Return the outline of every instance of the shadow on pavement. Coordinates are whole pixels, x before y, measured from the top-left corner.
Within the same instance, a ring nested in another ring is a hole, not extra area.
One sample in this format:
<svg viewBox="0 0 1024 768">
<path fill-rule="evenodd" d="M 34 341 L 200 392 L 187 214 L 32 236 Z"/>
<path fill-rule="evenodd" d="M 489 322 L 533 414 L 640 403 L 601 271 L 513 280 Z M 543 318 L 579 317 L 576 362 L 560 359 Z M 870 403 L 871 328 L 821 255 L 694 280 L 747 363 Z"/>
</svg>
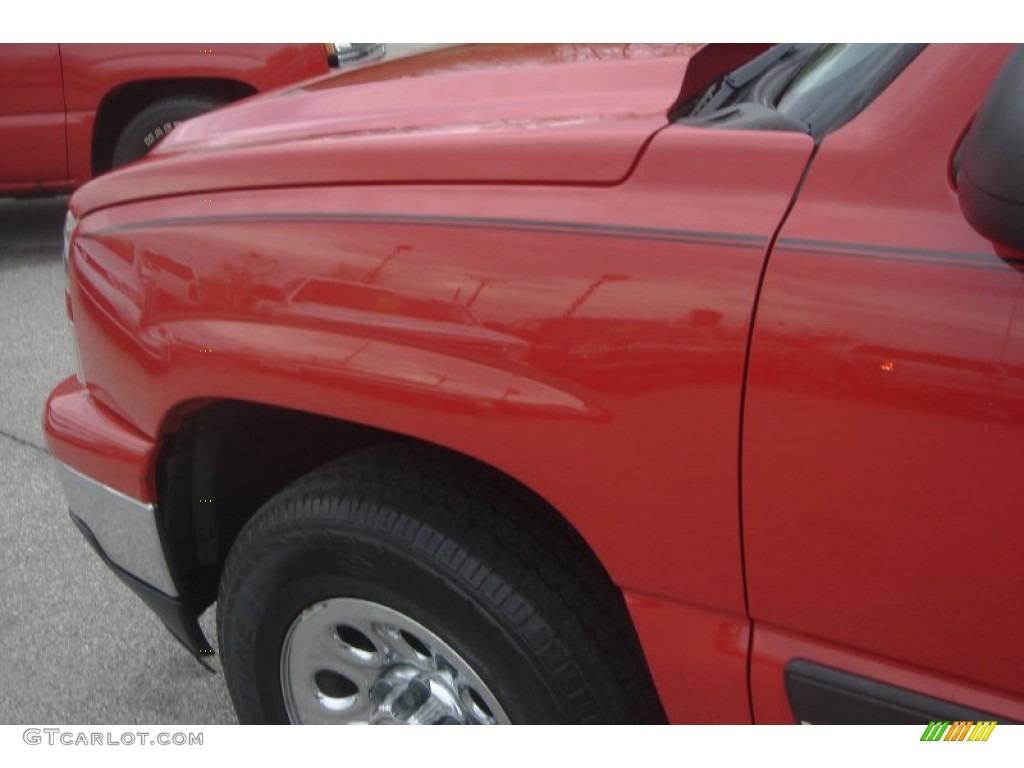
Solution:
<svg viewBox="0 0 1024 768">
<path fill-rule="evenodd" d="M 0 258 L 5 257 L 13 252 L 46 252 L 48 256 L 55 249 L 58 256 L 62 245 L 63 221 L 67 205 L 67 196 L 44 198 L 22 199 L 0 199 Z"/>
</svg>

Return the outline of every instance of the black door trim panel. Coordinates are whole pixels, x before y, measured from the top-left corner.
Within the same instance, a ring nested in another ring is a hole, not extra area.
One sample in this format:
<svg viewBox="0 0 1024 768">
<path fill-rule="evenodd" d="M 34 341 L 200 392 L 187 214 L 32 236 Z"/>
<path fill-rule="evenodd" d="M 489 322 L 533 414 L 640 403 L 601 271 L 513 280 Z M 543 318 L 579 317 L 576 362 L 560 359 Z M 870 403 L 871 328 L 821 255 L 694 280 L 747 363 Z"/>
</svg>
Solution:
<svg viewBox="0 0 1024 768">
<path fill-rule="evenodd" d="M 839 724 L 913 724 L 926 725 L 932 721 L 996 721 L 1000 723 L 1014 723 L 1011 719 L 905 689 L 801 659 L 795 659 L 787 663 L 784 670 L 784 682 L 790 706 L 797 722 L 834 725 Z"/>
</svg>

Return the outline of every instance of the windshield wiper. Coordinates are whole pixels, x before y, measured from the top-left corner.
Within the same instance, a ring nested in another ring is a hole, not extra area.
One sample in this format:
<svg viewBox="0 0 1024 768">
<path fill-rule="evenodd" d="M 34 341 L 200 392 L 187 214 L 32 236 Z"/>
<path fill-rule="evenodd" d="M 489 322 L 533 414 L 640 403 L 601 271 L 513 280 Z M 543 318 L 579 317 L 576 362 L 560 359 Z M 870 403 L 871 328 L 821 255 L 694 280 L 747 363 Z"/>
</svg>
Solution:
<svg viewBox="0 0 1024 768">
<path fill-rule="evenodd" d="M 785 44 L 775 46 L 729 73 L 705 91 L 688 114 L 691 117 L 714 111 L 728 104 L 734 96 L 773 68 L 781 61 L 797 50 L 799 44 Z"/>
</svg>

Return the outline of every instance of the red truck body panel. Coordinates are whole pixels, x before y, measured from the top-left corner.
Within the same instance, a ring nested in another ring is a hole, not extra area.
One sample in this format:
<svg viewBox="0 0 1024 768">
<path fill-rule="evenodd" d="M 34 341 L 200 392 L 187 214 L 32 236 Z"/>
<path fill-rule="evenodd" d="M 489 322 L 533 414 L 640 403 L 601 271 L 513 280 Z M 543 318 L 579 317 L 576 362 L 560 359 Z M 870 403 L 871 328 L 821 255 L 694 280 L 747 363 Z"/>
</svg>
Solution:
<svg viewBox="0 0 1024 768">
<path fill-rule="evenodd" d="M 810 139 L 792 134 L 713 134 L 679 126 L 658 135 L 631 181 L 615 189 L 438 187 L 299 189 L 215 194 L 212 198 L 174 198 L 107 209 L 88 217 L 71 258 L 77 279 L 72 299 L 86 377 L 96 397 L 155 438 L 167 413 L 186 399 L 234 398 L 305 409 L 411 435 L 481 458 L 534 489 L 572 520 L 622 586 L 743 613 L 735 484 L 737 414 L 747 334 L 758 274 L 773 228 L 785 209 L 811 151 Z M 564 459 L 583 450 L 585 462 L 613 468 L 602 481 L 563 470 Z M 650 473 L 648 450 L 627 450 L 653 441 L 679 466 L 674 473 Z M 700 193 L 664 196 L 664 187 L 684 172 Z M 503 217 L 464 215 L 483 200 L 505 212 Z M 654 523 L 641 527 L 620 511 L 637 504 Z M 726 232 L 738 205 L 743 205 L 743 230 Z M 742 179 L 748 190 L 741 202 L 731 191 Z M 272 216 L 251 213 L 261 205 L 274 208 Z M 536 277 L 541 264 L 549 265 L 542 283 Z M 751 162 L 723 163 L 748 153 Z M 728 198 L 708 193 L 718 183 Z"/>
</svg>

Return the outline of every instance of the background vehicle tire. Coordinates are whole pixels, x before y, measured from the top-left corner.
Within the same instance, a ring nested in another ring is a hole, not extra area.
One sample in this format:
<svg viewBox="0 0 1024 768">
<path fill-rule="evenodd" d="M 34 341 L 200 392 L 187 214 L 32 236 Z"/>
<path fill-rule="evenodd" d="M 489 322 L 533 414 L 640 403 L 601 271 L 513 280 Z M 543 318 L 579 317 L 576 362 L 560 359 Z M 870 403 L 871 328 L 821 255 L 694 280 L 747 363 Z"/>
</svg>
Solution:
<svg viewBox="0 0 1024 768">
<path fill-rule="evenodd" d="M 118 139 L 113 152 L 111 167 L 115 168 L 142 157 L 179 124 L 186 120 L 217 108 L 226 102 L 222 99 L 205 95 L 184 95 L 163 98 L 143 109 L 125 126 Z"/>
<path fill-rule="evenodd" d="M 364 450 L 319 469 L 267 502 L 239 534 L 222 574 L 218 608 L 218 629 L 226 679 L 238 716 L 243 723 L 324 722 L 485 722 L 544 723 L 665 722 L 622 599 L 590 555 L 524 493 L 483 466 L 425 447 L 395 445 Z"/>
</svg>

